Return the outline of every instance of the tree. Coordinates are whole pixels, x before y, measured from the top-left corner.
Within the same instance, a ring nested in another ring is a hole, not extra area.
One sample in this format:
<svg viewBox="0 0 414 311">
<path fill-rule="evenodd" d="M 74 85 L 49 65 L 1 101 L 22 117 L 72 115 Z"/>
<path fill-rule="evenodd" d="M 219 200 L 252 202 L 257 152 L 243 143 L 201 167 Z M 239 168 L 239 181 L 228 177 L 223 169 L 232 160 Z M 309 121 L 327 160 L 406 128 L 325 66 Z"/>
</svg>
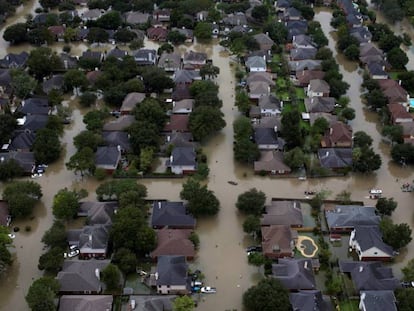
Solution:
<svg viewBox="0 0 414 311">
<path fill-rule="evenodd" d="M 61 221 L 55 220 L 53 224 L 44 234 L 41 241 L 47 246 L 53 248 L 55 247 L 64 249 L 67 245 L 67 238 L 66 229 L 64 225 Z"/>
<path fill-rule="evenodd" d="M 251 189 L 239 195 L 236 204 L 236 208 L 240 211 L 250 215 L 260 216 L 263 212 L 266 198 L 265 192 L 259 191 L 255 188 L 251 188 Z"/>
<path fill-rule="evenodd" d="M 173 306 L 173 311 L 193 311 L 195 307 L 195 303 L 193 299 L 189 296 L 185 295 L 184 296 L 180 296 L 174 299 Z"/>
<path fill-rule="evenodd" d="M 354 147 L 361 147 L 359 148 L 370 147 L 372 144 L 373 140 L 369 135 L 362 131 L 358 131 L 354 133 L 353 139 L 353 143 Z"/>
<path fill-rule="evenodd" d="M 128 190 L 130 191 L 122 192 L 120 196 L 118 201 L 120 209 L 121 208 L 132 207 L 141 209 L 142 213 L 146 213 L 148 209 L 148 203 L 147 205 L 144 199 L 144 198 L 140 192 L 133 190 Z"/>
<path fill-rule="evenodd" d="M 256 266 L 259 268 L 265 263 L 266 259 L 262 253 L 257 252 L 253 252 L 248 255 L 248 263 L 252 265 Z"/>
<path fill-rule="evenodd" d="M 284 159 L 285 164 L 289 166 L 292 170 L 303 168 L 304 164 L 306 160 L 306 156 L 303 151 L 300 147 L 296 147 L 289 151 L 284 154 Z"/>
<path fill-rule="evenodd" d="M 269 15 L 269 11 L 266 5 L 256 5 L 258 6 L 254 6 L 251 14 L 253 18 L 260 22 L 262 22 L 266 21 Z"/>
<path fill-rule="evenodd" d="M 236 96 L 235 104 L 240 112 L 243 114 L 245 114 L 249 111 L 251 104 L 248 94 L 244 91 L 243 90 L 241 91 L 237 91 Z"/>
<path fill-rule="evenodd" d="M 383 236 L 383 241 L 387 244 L 394 248 L 392 249 L 398 250 L 406 246 L 412 239 L 411 235 L 412 231 L 409 225 L 405 223 L 397 224 L 393 224 L 392 220 L 388 218 L 383 218 L 380 223 L 380 228 L 382 232 Z"/>
<path fill-rule="evenodd" d="M 39 270 L 45 270 L 47 273 L 56 274 L 61 270 L 63 263 L 64 259 L 63 255 L 64 249 L 59 247 L 54 247 L 50 249 L 45 253 L 40 256 L 38 266 Z"/>
<path fill-rule="evenodd" d="M 392 159 L 396 162 L 401 164 L 404 165 L 414 163 L 414 146 L 410 144 L 397 144 L 392 147 L 391 152 Z"/>
<path fill-rule="evenodd" d="M 401 311 L 411 311 L 414 304 L 414 289 L 410 288 L 398 288 L 395 293 L 396 298 L 398 302 L 398 310 Z M 412 279 L 408 280 L 411 281 Z"/>
<path fill-rule="evenodd" d="M 281 119 L 282 127 L 282 136 L 286 142 L 286 146 L 288 149 L 292 149 L 296 147 L 301 147 L 303 144 L 303 138 L 301 134 L 300 122 L 301 118 L 300 113 L 297 109 L 293 109 L 295 110 L 285 111 L 282 115 L 282 121 Z"/>
<path fill-rule="evenodd" d="M 291 305 L 289 301 L 289 297 L 287 289 L 285 289 L 277 279 L 272 278 L 268 278 L 262 280 L 256 285 L 249 288 L 243 295 L 243 304 L 246 309 L 250 311 L 265 311 L 270 310 L 287 311 L 291 310 Z"/>
<path fill-rule="evenodd" d="M 35 139 L 33 145 L 33 150 L 35 158 L 37 163 L 48 164 L 52 163 L 60 157 L 61 151 L 61 145 L 58 134 L 56 131 L 46 128 L 44 128 L 37 131 Z"/>
<path fill-rule="evenodd" d="M 359 59 L 359 52 L 360 54 L 359 47 L 355 44 L 350 44 L 344 51 L 344 55 L 350 60 L 354 61 Z"/>
<path fill-rule="evenodd" d="M 186 39 L 186 36 L 178 31 L 176 30 L 172 30 L 174 31 L 170 31 L 167 36 L 167 40 L 173 44 L 174 45 L 178 45 L 184 43 Z"/>
<path fill-rule="evenodd" d="M 136 271 L 137 259 L 135 254 L 128 249 L 124 248 L 119 248 L 115 253 L 112 259 L 113 263 L 117 265 L 122 272 L 126 275 L 127 275 Z"/>
<path fill-rule="evenodd" d="M 174 83 L 170 77 L 168 77 L 163 69 L 152 66 L 147 66 L 142 73 L 142 76 L 144 80 L 144 84 L 148 92 L 152 92 L 161 93 L 166 89 L 172 88 L 174 85 Z"/>
<path fill-rule="evenodd" d="M 16 23 L 6 28 L 4 32 L 3 37 L 4 40 L 9 42 L 12 44 L 18 44 L 26 41 L 27 39 L 27 27 L 25 23 Z"/>
<path fill-rule="evenodd" d="M 381 90 L 375 89 L 374 90 L 366 94 L 365 97 L 367 105 L 373 109 L 380 109 L 384 107 L 385 107 L 388 102 L 388 100 L 383 94 Z"/>
<path fill-rule="evenodd" d="M 37 81 L 26 72 L 26 71 L 18 69 L 19 70 L 12 70 L 11 73 L 12 80 L 11 82 L 11 86 L 13 91 L 16 96 L 22 99 L 24 99 L 30 94 L 31 94 L 36 87 L 37 85 Z"/>
<path fill-rule="evenodd" d="M 70 90 L 74 88 L 78 88 L 87 86 L 88 82 L 88 81 L 84 72 L 78 69 L 69 69 L 64 75 L 64 84 L 67 90 Z"/>
<path fill-rule="evenodd" d="M 376 208 L 378 212 L 382 215 L 391 216 L 392 212 L 396 209 L 397 205 L 397 202 L 392 198 L 388 198 L 382 197 L 380 198 L 379 198 L 376 204 Z"/>
<path fill-rule="evenodd" d="M 288 36 L 288 31 L 286 27 L 283 23 L 279 22 L 275 22 L 272 20 L 273 21 L 267 23 L 264 28 L 264 32 L 269 34 L 269 37 L 278 45 L 284 44 L 286 42 L 287 34 Z"/>
<path fill-rule="evenodd" d="M 336 196 L 336 200 L 340 202 L 340 204 L 344 205 L 348 205 L 349 204 L 352 202 L 351 197 L 351 192 L 344 190 L 343 190 Z"/>
<path fill-rule="evenodd" d="M 87 196 L 87 191 L 83 189 L 80 191 L 71 191 L 65 188 L 58 191 L 58 193 L 54 196 L 53 203 L 53 208 L 52 206 L 54 216 L 58 219 L 69 220 L 74 218 L 77 214 L 78 210 L 80 206 L 79 200 Z"/>
<path fill-rule="evenodd" d="M 121 26 L 122 22 L 122 18 L 119 12 L 115 10 L 112 10 L 103 15 L 99 18 L 96 21 L 96 25 L 101 28 L 109 30 L 113 30 L 117 29 Z"/>
<path fill-rule="evenodd" d="M 29 67 L 29 71 L 34 74 L 37 79 L 39 80 L 56 70 L 62 68 L 62 64 L 60 59 L 58 55 L 49 48 L 45 47 L 39 47 L 39 48 L 32 50 L 29 55 L 27 62 L 27 66 Z"/>
<path fill-rule="evenodd" d="M 42 193 L 40 185 L 32 181 L 14 181 L 6 186 L 3 193 L 3 199 L 8 202 L 11 216 L 16 218 L 20 217 L 24 217 L 30 215 L 35 205 L 40 199 L 42 197 Z"/>
<path fill-rule="evenodd" d="M 163 108 L 158 100 L 153 98 L 146 98 L 138 105 L 137 105 L 134 111 L 135 117 L 137 121 L 147 122 L 155 125 L 160 132 L 164 127 L 166 119 L 166 114 Z"/>
<path fill-rule="evenodd" d="M 355 110 L 353 108 L 349 107 L 344 107 L 340 112 L 340 116 L 346 120 L 346 121 L 350 121 L 354 119 L 355 117 Z"/>
<path fill-rule="evenodd" d="M 225 127 L 226 123 L 223 117 L 223 113 L 218 109 L 213 107 L 207 106 L 200 106 L 195 109 L 190 115 L 189 122 L 189 128 L 193 135 L 196 140 L 201 141 L 205 139 L 214 133 L 220 130 Z"/>
<path fill-rule="evenodd" d="M 248 234 L 253 234 L 254 236 L 258 234 L 259 233 L 261 229 L 260 218 L 254 215 L 248 215 L 243 223 L 243 231 Z"/>
<path fill-rule="evenodd" d="M 46 9 L 49 8 L 55 8 L 62 2 L 59 0 L 39 0 L 40 5 L 44 8 Z"/>
<path fill-rule="evenodd" d="M 128 128 L 128 132 L 130 136 L 130 140 L 131 146 L 135 154 L 141 154 L 141 149 L 146 148 L 152 148 L 156 150 L 158 149 L 160 141 L 159 134 L 159 130 L 156 125 L 151 123 L 147 121 L 137 121 Z"/>
<path fill-rule="evenodd" d="M 124 28 L 117 30 L 114 35 L 114 37 L 118 42 L 127 43 L 133 41 L 137 36 L 137 34 L 125 28 Z"/>
<path fill-rule="evenodd" d="M 382 134 L 390 139 L 392 143 L 396 143 L 400 144 L 403 143 L 403 127 L 400 125 L 385 125 L 382 130 Z"/>
<path fill-rule="evenodd" d="M 387 54 L 387 60 L 390 64 L 394 70 L 401 70 L 405 69 L 405 65 L 407 64 L 409 60 L 406 54 L 402 49 L 398 47 L 394 47 L 394 48 L 390 50 Z"/>
<path fill-rule="evenodd" d="M 414 92 L 414 71 L 410 70 L 411 71 L 404 71 L 398 74 L 398 79 L 401 80 L 401 86 L 410 94 Z"/>
<path fill-rule="evenodd" d="M 57 306 L 56 307 L 55 302 L 59 289 L 59 285 L 58 281 L 54 278 L 50 277 L 41 277 L 33 282 L 28 291 L 28 293 L 25 298 L 28 304 L 32 311 L 55 311 Z"/>
<path fill-rule="evenodd" d="M 151 169 L 154 158 L 154 149 L 150 147 L 145 147 L 140 150 L 140 168 L 142 171 L 146 173 L 147 172 Z"/>
<path fill-rule="evenodd" d="M 211 24 L 206 22 L 198 22 L 194 30 L 194 35 L 197 39 L 202 40 L 207 40 L 211 39 L 212 35 L 211 30 Z"/>
<path fill-rule="evenodd" d="M 414 280 L 414 259 L 410 259 L 412 260 L 409 260 L 406 266 L 401 270 L 404 276 L 404 281 L 410 281 Z"/>
<path fill-rule="evenodd" d="M 19 164 L 15 159 L 9 159 L 9 160 L 1 162 L 0 163 L 0 181 L 7 181 L 12 179 L 16 177 L 21 177 L 24 173 L 22 168 Z"/>
<path fill-rule="evenodd" d="M 85 147 L 80 150 L 70 157 L 69 162 L 65 163 L 68 170 L 73 170 L 76 175 L 79 171 L 82 177 L 86 174 L 93 174 L 95 170 L 96 166 L 95 165 L 95 155 L 93 150 L 89 147 Z"/>
<path fill-rule="evenodd" d="M 31 30 L 27 33 L 27 38 L 29 43 L 35 45 L 40 46 L 44 44 L 51 44 L 54 40 L 54 38 L 52 34 L 47 27 L 39 27 Z"/>
<path fill-rule="evenodd" d="M 218 200 L 212 191 L 207 189 L 207 186 L 202 186 L 199 182 L 195 180 L 190 178 L 187 182 L 183 184 L 183 188 L 180 194 L 181 199 L 187 200 L 188 204 L 187 208 L 190 213 L 196 217 L 199 216 L 209 215 L 213 215 L 217 214 L 220 208 L 220 204 Z"/>
<path fill-rule="evenodd" d="M 97 131 L 102 129 L 104 123 L 106 118 L 109 117 L 109 113 L 107 111 L 99 110 L 93 110 L 91 111 L 90 111 L 84 116 L 83 121 L 86 125 L 86 129 L 92 131 Z"/>
<path fill-rule="evenodd" d="M 250 138 L 253 134 L 253 128 L 250 119 L 244 116 L 240 116 L 234 121 L 233 126 L 234 134 L 234 138 L 237 140 L 244 138 Z"/>
<path fill-rule="evenodd" d="M 113 180 L 100 184 L 96 190 L 97 197 L 99 201 L 112 200 L 119 200 L 122 194 L 130 191 L 134 191 L 138 193 L 141 198 L 145 198 L 147 195 L 147 188 L 143 185 L 138 183 L 134 180 L 122 179 L 124 180 Z"/>
<path fill-rule="evenodd" d="M 88 42 L 91 43 L 97 42 L 98 43 L 104 43 L 108 41 L 109 35 L 104 29 L 96 27 L 93 27 L 89 29 L 89 31 L 87 37 Z"/>
<path fill-rule="evenodd" d="M 252 163 L 257 160 L 260 156 L 260 152 L 257 145 L 248 138 L 242 137 L 244 138 L 239 139 L 235 142 L 234 151 L 234 156 L 236 160 L 242 163 Z"/>
<path fill-rule="evenodd" d="M 384 0 L 382 3 L 382 8 L 381 10 L 388 19 L 393 23 L 397 21 L 401 21 L 402 20 L 404 16 L 404 12 L 400 6 L 399 3 L 392 0 Z"/>
<path fill-rule="evenodd" d="M 364 173 L 368 173 L 377 170 L 381 167 L 382 161 L 380 155 L 375 153 L 371 147 L 354 147 L 352 153 L 352 167 L 353 171 Z"/>
<path fill-rule="evenodd" d="M 95 151 L 99 145 L 103 143 L 103 141 L 102 136 L 94 132 L 85 130 L 81 132 L 77 135 L 74 137 L 73 142 L 77 150 L 81 150 L 86 147 L 88 147 Z"/>
<path fill-rule="evenodd" d="M 213 79 L 217 77 L 220 72 L 220 68 L 216 66 L 214 66 L 210 63 L 207 64 L 201 67 L 200 71 L 200 75 L 204 80 L 207 76 L 207 79 Z"/>
<path fill-rule="evenodd" d="M 0 114 L 0 142 L 3 144 L 7 142 L 11 139 L 13 131 L 18 127 L 18 125 L 16 119 L 10 114 L 6 113 L 4 114 Z"/>
<path fill-rule="evenodd" d="M 11 253 L 10 253 L 8 245 L 5 243 L 1 243 L 0 246 L 0 273 L 2 274 L 6 272 L 9 267 L 12 263 L 13 262 Z"/>
<path fill-rule="evenodd" d="M 107 292 L 108 291 L 112 291 L 117 289 L 120 285 L 120 272 L 117 266 L 113 264 L 109 263 L 101 272 L 101 278 L 104 283 L 105 283 Z"/>
</svg>

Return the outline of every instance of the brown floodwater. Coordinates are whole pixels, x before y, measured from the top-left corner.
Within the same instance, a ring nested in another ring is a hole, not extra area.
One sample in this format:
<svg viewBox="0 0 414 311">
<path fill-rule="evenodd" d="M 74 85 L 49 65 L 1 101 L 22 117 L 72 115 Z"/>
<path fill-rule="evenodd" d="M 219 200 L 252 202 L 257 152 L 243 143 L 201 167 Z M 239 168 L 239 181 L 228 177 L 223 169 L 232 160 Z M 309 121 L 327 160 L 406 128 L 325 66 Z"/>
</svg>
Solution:
<svg viewBox="0 0 414 311">
<path fill-rule="evenodd" d="M 393 216 L 395 221 L 413 223 L 413 217 L 410 193 L 402 193 L 400 189 L 401 183 L 413 180 L 411 168 L 397 166 L 389 159 L 389 146 L 383 143 L 379 131 L 378 117 L 364 108 L 360 96 L 361 74 L 354 62 L 349 62 L 336 53 L 332 29 L 329 24 L 332 15 L 328 10 L 317 11 L 315 18 L 320 22 L 329 40 L 329 46 L 334 52 L 344 78 L 351 86 L 347 94 L 356 113 L 356 118 L 351 123 L 354 131 L 363 130 L 373 137 L 375 150 L 381 154 L 383 164 L 380 170 L 370 175 L 354 174 L 348 177 L 300 180 L 294 178 L 284 179 L 255 176 L 252 168 L 235 163 L 233 159 L 233 134 L 232 123 L 239 115 L 234 105 L 234 69 L 236 65 L 216 41 L 211 44 L 182 45 L 178 48 L 182 52 L 190 48 L 199 51 L 206 52 L 216 66 L 220 67 L 220 75 L 215 79 L 219 87 L 219 95 L 223 102 L 223 111 L 227 125 L 220 133 L 208 141 L 204 147 L 210 169 L 208 187 L 215 192 L 222 206 L 218 216 L 198 221 L 197 231 L 200 237 L 200 249 L 193 265 L 202 270 L 206 277 L 205 281 L 208 285 L 217 287 L 217 294 L 203 296 L 197 309 L 203 311 L 235 309 L 242 310 L 241 294 L 262 277 L 257 268 L 248 265 L 244 248 L 252 243 L 251 239 L 243 233 L 242 226 L 243 216 L 238 213 L 235 207 L 237 196 L 255 186 L 267 195 L 268 201 L 273 197 L 303 198 L 305 189 L 328 190 L 332 199 L 343 190 L 352 191 L 352 199 L 364 201 L 368 204 L 375 204 L 368 197 L 368 190 L 375 187 L 382 188 L 386 197 L 393 197 L 400 203 Z M 72 141 L 73 137 L 84 129 L 81 116 L 86 112 L 80 109 L 75 100 L 68 100 L 68 104 L 74 108 L 74 122 L 68 126 L 62 139 L 65 149 L 62 159 L 49 167 L 45 175 L 35 181 L 41 185 L 44 194 L 41 204 L 36 207 L 33 220 L 19 221 L 12 224 L 21 228 L 14 241 L 16 252 L 16 258 L 12 267 L 6 276 L 0 280 L 0 310 L 28 310 L 24 298 L 33 279 L 41 276 L 42 272 L 37 269 L 38 258 L 42 253 L 41 237 L 53 222 L 51 207 L 54 194 L 61 188 L 87 188 L 92 200 L 97 184 L 93 179 L 81 179 L 65 169 L 64 164 L 75 151 Z M 183 180 L 158 180 L 146 179 L 141 182 L 147 186 L 149 199 L 161 199 L 178 200 Z M 414 246 L 411 242 L 397 259 L 396 272 L 414 253 Z M 25 45 L 9 48 L 7 44 L 0 41 L 0 54 L 29 48 Z M 26 4 L 23 16 L 35 6 L 33 1 Z M 88 47 L 83 44 L 78 44 L 76 55 Z M 157 44 L 146 41 L 146 47 L 157 48 Z M 228 185 L 229 180 L 238 182 L 237 186 Z M 32 227 L 29 233 L 23 229 L 28 225 Z M 22 17 L 17 16 L 9 22 L 17 21 Z"/>
</svg>

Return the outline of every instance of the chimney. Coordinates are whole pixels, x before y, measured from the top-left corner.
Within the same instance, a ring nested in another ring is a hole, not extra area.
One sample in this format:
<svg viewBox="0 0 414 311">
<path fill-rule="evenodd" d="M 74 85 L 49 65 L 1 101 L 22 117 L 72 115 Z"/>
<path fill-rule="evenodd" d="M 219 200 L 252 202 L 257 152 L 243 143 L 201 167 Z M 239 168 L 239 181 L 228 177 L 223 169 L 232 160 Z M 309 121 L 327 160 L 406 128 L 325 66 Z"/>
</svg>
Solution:
<svg viewBox="0 0 414 311">
<path fill-rule="evenodd" d="M 92 242 L 92 234 L 89 234 L 89 242 Z"/>
<path fill-rule="evenodd" d="M 118 152 L 121 152 L 121 146 L 119 145 L 117 145 L 117 148 Z"/>
<path fill-rule="evenodd" d="M 329 151 L 326 151 L 325 156 L 326 157 L 330 156 L 329 155 Z"/>
<path fill-rule="evenodd" d="M 403 81 L 399 80 L 398 79 L 398 83 L 401 87 L 401 82 Z"/>
<path fill-rule="evenodd" d="M 170 158 L 170 164 L 174 163 L 173 162 L 173 155 L 171 155 Z"/>
<path fill-rule="evenodd" d="M 100 279 L 100 271 L 97 267 L 95 270 L 95 276 L 96 276 L 99 281 Z"/>
<path fill-rule="evenodd" d="M 363 266 L 360 266 L 359 269 L 360 274 L 363 270 L 364 269 Z"/>
<path fill-rule="evenodd" d="M 64 68 L 67 69 L 68 69 L 68 61 L 66 60 L 63 61 L 64 65 Z"/>
<path fill-rule="evenodd" d="M 309 269 L 308 265 L 308 261 L 306 260 L 305 259 L 304 265 L 304 269 L 308 270 Z"/>
<path fill-rule="evenodd" d="M 278 128 L 275 124 L 274 128 L 274 132 L 277 133 Z"/>
<path fill-rule="evenodd" d="M 161 209 L 161 201 L 158 201 L 158 209 Z"/>
<path fill-rule="evenodd" d="M 329 131 L 329 132 L 331 136 L 333 132 L 333 128 L 330 128 Z"/>
</svg>

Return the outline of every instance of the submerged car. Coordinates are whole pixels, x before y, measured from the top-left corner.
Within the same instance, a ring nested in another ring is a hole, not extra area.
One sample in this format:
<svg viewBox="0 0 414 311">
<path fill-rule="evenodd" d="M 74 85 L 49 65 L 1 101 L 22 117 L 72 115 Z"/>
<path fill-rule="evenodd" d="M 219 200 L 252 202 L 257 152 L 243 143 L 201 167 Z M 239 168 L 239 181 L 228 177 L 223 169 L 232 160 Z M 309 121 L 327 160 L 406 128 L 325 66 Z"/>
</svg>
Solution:
<svg viewBox="0 0 414 311">
<path fill-rule="evenodd" d="M 208 287 L 202 287 L 200 291 L 201 291 L 201 293 L 211 294 L 212 293 L 216 293 L 216 288 L 207 286 Z"/>
</svg>

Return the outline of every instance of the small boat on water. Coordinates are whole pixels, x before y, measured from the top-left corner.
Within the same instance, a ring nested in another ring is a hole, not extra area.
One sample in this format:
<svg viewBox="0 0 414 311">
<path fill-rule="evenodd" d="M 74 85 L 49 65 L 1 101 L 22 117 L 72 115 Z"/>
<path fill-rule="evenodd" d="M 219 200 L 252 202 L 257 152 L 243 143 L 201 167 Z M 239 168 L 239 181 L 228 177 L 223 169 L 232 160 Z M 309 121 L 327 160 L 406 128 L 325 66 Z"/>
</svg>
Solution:
<svg viewBox="0 0 414 311">
<path fill-rule="evenodd" d="M 201 291 L 201 293 L 209 294 L 216 293 L 216 289 L 217 288 L 213 287 L 205 286 L 207 287 L 202 287 L 200 291 Z"/>
<path fill-rule="evenodd" d="M 311 195 L 315 195 L 316 193 L 316 191 L 309 190 L 311 191 L 308 190 L 303 192 L 305 193 L 304 194 L 308 196 Z"/>
<path fill-rule="evenodd" d="M 381 195 L 383 191 L 380 189 L 372 189 L 368 191 L 370 192 L 369 193 L 372 195 Z"/>
<path fill-rule="evenodd" d="M 228 183 L 235 186 L 239 184 L 238 183 L 234 181 L 228 181 Z"/>
</svg>

